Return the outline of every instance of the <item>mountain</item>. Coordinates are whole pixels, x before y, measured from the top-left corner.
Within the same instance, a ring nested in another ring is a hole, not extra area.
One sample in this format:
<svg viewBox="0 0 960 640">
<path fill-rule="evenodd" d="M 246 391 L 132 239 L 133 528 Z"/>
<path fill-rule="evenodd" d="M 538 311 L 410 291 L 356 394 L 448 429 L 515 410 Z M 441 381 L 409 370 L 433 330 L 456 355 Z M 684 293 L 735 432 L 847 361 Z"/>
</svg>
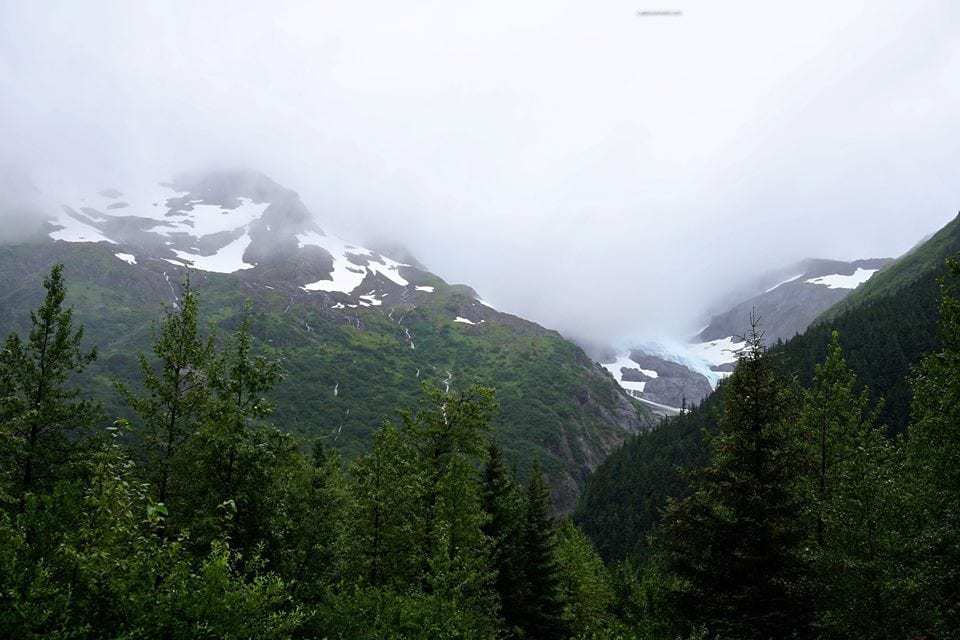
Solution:
<svg viewBox="0 0 960 640">
<path fill-rule="evenodd" d="M 804 331 L 817 317 L 843 299 L 883 268 L 891 263 L 892 259 L 874 259 L 845 262 L 831 260 L 807 259 L 788 269 L 794 273 L 756 294 L 734 305 L 728 311 L 712 316 L 707 326 L 692 340 L 695 344 L 710 345 L 718 341 L 736 342 L 749 326 L 750 313 L 754 312 L 760 317 L 767 344 L 785 341 Z"/>
<path fill-rule="evenodd" d="M 823 360 L 831 333 L 838 330 L 846 359 L 875 400 L 883 399 L 879 418 L 891 434 L 902 433 L 909 421 L 911 396 L 908 380 L 913 367 L 924 354 L 938 349 L 940 344 L 937 331 L 938 307 L 938 280 L 945 272 L 945 259 L 960 252 L 960 215 L 935 234 L 903 256 L 885 266 L 874 261 L 851 263 L 843 270 L 808 278 L 809 271 L 793 279 L 791 283 L 827 277 L 827 282 L 847 282 L 864 277 L 862 270 L 878 268 L 874 275 L 825 310 L 804 331 L 770 350 L 774 361 L 785 376 L 796 377 L 804 385 L 812 379 L 815 365 Z M 703 432 L 715 429 L 722 408 L 724 387 L 721 383 L 717 391 L 691 412 L 665 420 L 652 431 L 632 437 L 589 477 L 574 517 L 608 560 L 644 553 L 646 536 L 659 519 L 661 510 L 670 496 L 684 495 L 688 485 L 682 470 L 704 463 Z M 723 334 L 730 328 L 717 321 L 712 336 Z"/>
<path fill-rule="evenodd" d="M 104 187 L 79 196 L 43 195 L 62 206 L 48 210 L 50 218 L 29 240 L 0 246 L 0 331 L 24 330 L 28 312 L 40 300 L 40 280 L 55 262 L 65 263 L 71 303 L 86 328 L 88 342 L 99 347 L 100 355 L 87 380 L 112 414 L 122 413 L 112 382 L 137 378 L 137 353 L 149 351 L 153 330 L 163 304 L 176 305 L 188 268 L 200 297 L 203 316 L 221 333 L 235 326 L 246 299 L 254 311 L 253 333 L 265 351 L 282 359 L 288 375 L 277 394 L 277 426 L 307 437 L 320 437 L 349 456 L 364 451 L 379 424 L 414 406 L 424 380 L 452 388 L 479 382 L 496 388 L 501 407 L 494 433 L 521 474 L 538 458 L 550 475 L 558 509 L 571 508 L 589 471 L 629 435 L 653 425 L 653 416 L 624 393 L 603 369 L 558 333 L 489 306 L 468 286 L 449 284 L 397 249 L 392 257 L 326 233 L 296 193 L 255 172 L 224 171 L 192 175 L 138 188 Z"/>
<path fill-rule="evenodd" d="M 767 345 L 785 341 L 802 332 L 822 313 L 835 305 L 889 264 L 892 259 L 871 259 L 848 262 L 818 259 L 807 259 L 799 263 L 758 276 L 754 281 L 726 295 L 729 308 L 713 315 L 706 326 L 686 343 L 676 344 L 650 340 L 624 351 L 609 353 L 601 361 L 626 391 L 661 415 L 676 415 L 685 407 L 699 404 L 711 393 L 719 380 L 731 373 L 739 351 L 744 345 L 742 337 L 749 327 L 752 312 L 759 316 Z"/>
</svg>

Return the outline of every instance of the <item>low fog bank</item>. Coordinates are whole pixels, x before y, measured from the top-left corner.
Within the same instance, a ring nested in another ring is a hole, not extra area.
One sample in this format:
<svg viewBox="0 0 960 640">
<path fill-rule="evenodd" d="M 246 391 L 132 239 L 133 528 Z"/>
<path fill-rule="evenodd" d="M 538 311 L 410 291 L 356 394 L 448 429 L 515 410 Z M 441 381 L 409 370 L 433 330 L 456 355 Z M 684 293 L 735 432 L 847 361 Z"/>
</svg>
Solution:
<svg viewBox="0 0 960 640">
<path fill-rule="evenodd" d="M 849 259 L 898 255 L 951 218 L 960 199 L 960 5 L 945 1 L 905 3 L 888 0 L 863 8 L 859 2 L 815 2 L 789 8 L 759 1 L 723 5 L 690 1 L 679 18 L 643 19 L 629 3 L 492 2 L 463 7 L 420 3 L 301 4 L 297 3 L 0 3 L 0 133 L 5 145 L 0 163 L 15 167 L 49 196 L 168 178 L 183 170 L 246 165 L 297 191 L 325 228 L 377 246 L 402 246 L 448 281 L 468 283 L 499 309 L 523 315 L 590 344 L 624 343 L 639 336 L 679 340 L 693 334 L 718 301 L 759 273 L 810 257 Z M 27 196 L 5 189 L 0 201 L 0 233 L 5 240 L 23 237 L 37 224 Z"/>
</svg>

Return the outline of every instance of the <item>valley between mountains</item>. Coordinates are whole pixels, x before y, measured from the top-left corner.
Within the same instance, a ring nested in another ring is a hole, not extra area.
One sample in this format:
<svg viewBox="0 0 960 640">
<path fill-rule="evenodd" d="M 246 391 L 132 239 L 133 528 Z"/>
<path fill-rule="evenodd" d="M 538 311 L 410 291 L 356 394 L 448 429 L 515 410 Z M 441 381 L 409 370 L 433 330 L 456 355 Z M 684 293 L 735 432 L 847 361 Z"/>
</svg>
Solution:
<svg viewBox="0 0 960 640">
<path fill-rule="evenodd" d="M 367 449 L 375 429 L 413 406 L 423 382 L 447 389 L 478 383 L 496 388 L 501 411 L 495 421 L 496 438 L 522 475 L 536 459 L 546 466 L 558 510 L 571 511 L 589 474 L 629 436 L 651 429 L 661 420 L 703 403 L 733 370 L 753 313 L 760 319 L 768 347 L 789 341 L 894 262 L 886 258 L 849 261 L 809 259 L 757 275 L 750 283 L 724 294 L 700 332 L 684 341 L 640 337 L 618 347 L 595 340 L 581 346 L 542 326 L 493 307 L 468 285 L 449 284 L 402 249 L 394 257 L 329 234 L 293 191 L 254 171 L 222 171 L 188 175 L 127 190 L 112 186 L 65 198 L 43 193 L 48 215 L 42 230 L 26 241 L 0 247 L 0 325 L 7 330 L 24 328 L 25 311 L 38 301 L 35 284 L 54 262 L 67 263 L 73 305 L 103 354 L 87 374 L 103 404 L 114 414 L 124 413 L 113 386 L 136 375 L 138 353 L 148 349 L 162 306 L 177 306 L 183 282 L 189 273 L 213 330 L 223 332 L 234 327 L 246 300 L 254 306 L 254 333 L 269 354 L 282 358 L 288 376 L 277 392 L 280 410 L 275 417 L 280 426 L 309 440 L 318 439 L 351 457 Z M 21 191 L 42 193 L 31 185 Z"/>
</svg>

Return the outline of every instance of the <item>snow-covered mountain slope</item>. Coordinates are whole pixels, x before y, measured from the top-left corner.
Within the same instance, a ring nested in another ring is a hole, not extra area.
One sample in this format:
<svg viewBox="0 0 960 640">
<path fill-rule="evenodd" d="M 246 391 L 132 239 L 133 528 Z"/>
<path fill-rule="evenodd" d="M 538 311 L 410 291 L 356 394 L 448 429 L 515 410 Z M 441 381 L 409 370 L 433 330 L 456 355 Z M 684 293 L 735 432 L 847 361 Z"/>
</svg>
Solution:
<svg viewBox="0 0 960 640">
<path fill-rule="evenodd" d="M 162 182 L 128 190 L 109 188 L 62 203 L 62 209 L 48 222 L 50 239 L 67 242 L 104 243 L 115 245 L 124 260 L 162 260 L 173 265 L 217 273 L 233 273 L 250 270 L 254 278 L 277 279 L 277 270 L 284 271 L 284 283 L 299 286 L 303 291 L 335 294 L 344 307 L 380 305 L 381 296 L 407 288 L 415 289 L 403 272 L 417 281 L 424 271 L 327 233 L 317 225 L 295 192 L 285 189 L 262 175 L 250 172 L 220 172 Z"/>
<path fill-rule="evenodd" d="M 729 309 L 713 316 L 703 330 L 687 342 L 675 343 L 649 340 L 604 359 L 604 365 L 628 392 L 663 413 L 678 412 L 684 399 L 688 405 L 699 403 L 721 379 L 732 372 L 739 352 L 747 345 L 742 337 L 749 331 L 751 313 L 757 313 L 766 344 L 784 341 L 803 331 L 820 315 L 843 299 L 892 261 L 888 259 L 874 259 L 849 262 L 810 259 L 759 278 L 748 288 L 732 295 Z M 638 381 L 630 372 L 642 364 L 655 371 L 660 382 L 652 387 L 646 380 Z"/>
<path fill-rule="evenodd" d="M 137 374 L 136 353 L 146 351 L 162 304 L 175 305 L 189 268 L 207 320 L 229 332 L 247 299 L 253 304 L 257 343 L 283 359 L 289 376 L 278 390 L 277 425 L 309 438 L 320 437 L 350 456 L 366 449 L 371 433 L 399 410 L 414 410 L 423 381 L 459 389 L 476 382 L 495 388 L 501 408 L 493 429 L 511 460 L 522 471 L 539 459 L 551 476 L 558 507 L 570 509 L 587 474 L 629 434 L 653 425 L 655 419 L 579 348 L 554 331 L 491 307 L 469 286 L 449 284 L 386 239 L 375 250 L 336 236 L 322 227 L 296 194 L 257 172 L 216 172 L 151 183 L 147 188 L 118 185 L 69 196 L 43 192 L 47 221 L 26 241 L 0 245 L 0 333 L 23 327 L 43 276 L 55 262 L 64 262 L 72 302 L 92 344 L 98 344 L 102 356 L 92 368 L 89 384 L 111 413 L 123 411 L 110 381 Z"/>
</svg>

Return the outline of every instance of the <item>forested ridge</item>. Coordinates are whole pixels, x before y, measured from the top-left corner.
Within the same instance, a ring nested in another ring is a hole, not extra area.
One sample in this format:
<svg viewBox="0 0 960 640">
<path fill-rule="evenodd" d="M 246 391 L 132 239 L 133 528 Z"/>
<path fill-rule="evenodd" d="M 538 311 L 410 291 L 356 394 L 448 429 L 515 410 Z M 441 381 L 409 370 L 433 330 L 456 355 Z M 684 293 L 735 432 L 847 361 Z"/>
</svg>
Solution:
<svg viewBox="0 0 960 640">
<path fill-rule="evenodd" d="M 935 339 L 925 335 L 916 342 L 936 340 L 937 348 L 919 360 L 906 379 L 911 398 L 907 428 L 889 429 L 882 404 L 847 363 L 839 331 L 830 331 L 824 359 L 814 366 L 808 383 L 785 365 L 791 354 L 782 347 L 766 351 L 758 322 L 734 373 L 703 406 L 633 440 L 611 457 L 589 483 L 576 517 L 606 558 L 639 568 L 667 604 L 668 618 L 700 629 L 710 637 L 753 638 L 951 638 L 960 635 L 960 591 L 956 588 L 960 558 L 960 475 L 960 297 L 960 262 L 949 258 L 939 282 L 939 325 Z M 907 290 L 907 299 L 927 295 Z"/>
</svg>

